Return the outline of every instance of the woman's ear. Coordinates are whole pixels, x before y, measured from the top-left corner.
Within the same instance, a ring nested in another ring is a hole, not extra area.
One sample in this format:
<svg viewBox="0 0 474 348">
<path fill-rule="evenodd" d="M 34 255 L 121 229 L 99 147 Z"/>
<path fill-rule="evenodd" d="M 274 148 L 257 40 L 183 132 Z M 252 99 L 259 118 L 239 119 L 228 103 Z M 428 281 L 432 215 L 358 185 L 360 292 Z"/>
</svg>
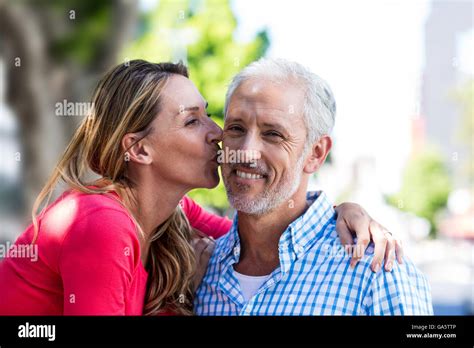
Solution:
<svg viewBox="0 0 474 348">
<path fill-rule="evenodd" d="M 128 133 L 123 136 L 122 142 L 122 147 L 125 151 L 124 160 L 128 162 L 130 161 L 135 163 L 144 164 L 152 164 L 152 158 L 145 141 L 143 137 L 135 133 Z"/>
<path fill-rule="evenodd" d="M 315 143 L 313 145 L 309 155 L 304 166 L 303 171 L 308 174 L 311 174 L 317 171 L 322 165 L 325 161 L 330 150 L 332 146 L 332 141 L 329 135 L 324 135 Z"/>
</svg>

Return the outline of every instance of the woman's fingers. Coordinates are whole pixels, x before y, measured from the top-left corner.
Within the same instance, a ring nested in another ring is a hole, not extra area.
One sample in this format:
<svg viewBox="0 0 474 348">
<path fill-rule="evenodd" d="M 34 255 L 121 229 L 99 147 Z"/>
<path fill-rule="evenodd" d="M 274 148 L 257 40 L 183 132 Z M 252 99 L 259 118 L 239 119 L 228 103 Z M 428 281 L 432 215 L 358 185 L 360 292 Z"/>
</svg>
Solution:
<svg viewBox="0 0 474 348">
<path fill-rule="evenodd" d="M 370 242 L 370 236 L 369 225 L 371 218 L 360 205 L 353 203 L 343 203 L 336 207 L 337 214 L 336 229 L 338 232 L 342 243 L 345 247 L 346 251 L 350 250 L 353 253 L 350 264 L 353 268 L 363 256 Z M 352 236 L 355 234 L 357 238 L 357 245 L 353 245 L 354 241 Z"/>
<path fill-rule="evenodd" d="M 344 220 L 340 219 L 339 218 L 336 222 L 336 230 L 339 236 L 341 243 L 345 248 L 346 252 L 348 252 L 352 247 L 354 243 L 354 241 L 351 233 Z"/>
<path fill-rule="evenodd" d="M 402 264 L 403 262 L 404 250 L 403 252 L 402 241 L 399 239 L 395 239 L 395 248 L 397 260 L 399 264 Z"/>
<path fill-rule="evenodd" d="M 212 255 L 214 249 L 216 244 L 215 245 L 215 241 L 213 239 L 207 238 L 206 243 L 206 245 L 201 254 L 201 261 L 205 261 L 207 267 L 207 265 L 209 260 Z"/>
<path fill-rule="evenodd" d="M 337 212 L 336 229 L 340 239 L 346 251 L 352 251 L 352 256 L 350 264 L 353 268 L 364 255 L 367 248 L 371 240 L 374 242 L 374 256 L 371 265 L 372 271 L 377 272 L 382 268 L 382 262 L 384 262 L 384 268 L 387 272 L 392 270 L 396 258 L 399 263 L 403 263 L 403 251 L 401 241 L 394 238 L 389 231 L 369 216 L 361 206 L 351 203 L 344 203 L 335 208 Z M 357 238 L 357 245 L 353 245 L 354 241 L 352 237 L 355 231 Z"/>
<path fill-rule="evenodd" d="M 387 230 L 386 232 L 387 242 L 386 246 L 385 259 L 385 267 L 384 265 L 385 270 L 391 272 L 393 268 L 393 265 L 395 261 L 396 249 L 395 239 Z"/>
<path fill-rule="evenodd" d="M 196 262 L 196 271 L 194 277 L 194 285 L 195 291 L 205 275 L 208 263 L 215 247 L 215 242 L 212 238 L 203 237 L 205 238 L 195 237 L 191 242 L 195 252 Z"/>
<path fill-rule="evenodd" d="M 200 260 L 199 259 L 203 251 L 207 245 L 205 238 L 198 237 L 194 237 L 191 241 L 191 245 L 193 246 L 195 254 L 196 260 Z"/>
<path fill-rule="evenodd" d="M 203 238 L 197 237 L 192 240 L 191 243 L 194 249 L 197 262 L 203 257 L 207 257 L 208 255 L 210 258 L 209 251 L 211 255 L 215 245 L 215 241 L 212 239 L 207 237 Z"/>
<path fill-rule="evenodd" d="M 350 264 L 351 267 L 355 267 L 358 261 L 363 257 L 366 250 L 370 242 L 369 222 L 366 216 L 360 216 L 353 224 L 353 230 L 355 231 L 357 238 L 357 242 L 354 248 L 352 258 Z"/>
<path fill-rule="evenodd" d="M 366 229 L 365 227 L 365 231 L 361 229 L 356 229 L 357 235 L 357 243 L 354 248 L 352 252 L 351 267 L 355 267 L 355 266 L 365 254 L 365 250 L 369 246 L 370 240 L 370 236 L 368 226 L 368 224 Z"/>
<path fill-rule="evenodd" d="M 371 266 L 372 272 L 378 272 L 381 268 L 382 261 L 386 253 L 386 248 L 388 240 L 387 234 L 389 235 L 383 227 L 375 221 L 373 219 L 370 224 L 370 231 L 372 239 L 374 243 L 374 257 Z"/>
</svg>

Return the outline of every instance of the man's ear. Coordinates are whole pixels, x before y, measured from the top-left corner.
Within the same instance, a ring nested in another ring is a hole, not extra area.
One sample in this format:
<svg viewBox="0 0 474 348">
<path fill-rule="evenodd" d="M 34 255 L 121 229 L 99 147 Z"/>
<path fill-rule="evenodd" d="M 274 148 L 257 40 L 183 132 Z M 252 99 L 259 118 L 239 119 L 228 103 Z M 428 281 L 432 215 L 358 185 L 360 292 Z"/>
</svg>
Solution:
<svg viewBox="0 0 474 348">
<path fill-rule="evenodd" d="M 124 157 L 124 161 L 130 161 L 141 164 L 152 164 L 152 159 L 147 144 L 144 138 L 135 133 L 128 133 L 123 136 L 122 142 L 122 148 L 126 151 Z"/>
<path fill-rule="evenodd" d="M 312 147 L 309 155 L 304 166 L 303 171 L 308 174 L 311 174 L 317 171 L 322 165 L 325 161 L 327 157 L 332 146 L 332 140 L 328 135 L 324 135 L 315 143 L 314 143 Z"/>
</svg>

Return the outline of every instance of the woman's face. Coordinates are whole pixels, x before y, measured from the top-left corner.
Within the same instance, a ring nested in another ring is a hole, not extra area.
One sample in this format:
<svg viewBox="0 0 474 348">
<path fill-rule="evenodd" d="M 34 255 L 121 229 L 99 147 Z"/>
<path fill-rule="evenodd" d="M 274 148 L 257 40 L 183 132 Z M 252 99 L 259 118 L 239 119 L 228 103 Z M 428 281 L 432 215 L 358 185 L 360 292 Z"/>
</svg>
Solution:
<svg viewBox="0 0 474 348">
<path fill-rule="evenodd" d="M 222 131 L 218 125 L 210 119 L 206 111 L 207 103 L 201 95 L 194 84 L 186 77 L 174 74 L 170 77 L 161 94 L 161 111 L 151 124 L 152 130 L 146 138 L 150 143 L 153 170 L 159 178 L 171 184 L 181 186 L 187 189 L 200 188 L 213 188 L 219 183 L 217 153 L 222 136 Z"/>
</svg>

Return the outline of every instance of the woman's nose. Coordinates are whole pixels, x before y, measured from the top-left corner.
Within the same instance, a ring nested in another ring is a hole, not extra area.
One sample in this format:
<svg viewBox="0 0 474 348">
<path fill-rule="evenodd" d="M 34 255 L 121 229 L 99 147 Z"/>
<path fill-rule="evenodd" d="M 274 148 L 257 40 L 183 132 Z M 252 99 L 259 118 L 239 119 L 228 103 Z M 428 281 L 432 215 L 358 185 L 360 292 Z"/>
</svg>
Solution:
<svg viewBox="0 0 474 348">
<path fill-rule="evenodd" d="M 223 137 L 223 132 L 221 128 L 213 121 L 211 119 L 211 123 L 212 123 L 210 126 L 211 128 L 209 132 L 208 133 L 207 138 L 208 143 L 213 143 L 217 144 L 221 142 Z"/>
</svg>

